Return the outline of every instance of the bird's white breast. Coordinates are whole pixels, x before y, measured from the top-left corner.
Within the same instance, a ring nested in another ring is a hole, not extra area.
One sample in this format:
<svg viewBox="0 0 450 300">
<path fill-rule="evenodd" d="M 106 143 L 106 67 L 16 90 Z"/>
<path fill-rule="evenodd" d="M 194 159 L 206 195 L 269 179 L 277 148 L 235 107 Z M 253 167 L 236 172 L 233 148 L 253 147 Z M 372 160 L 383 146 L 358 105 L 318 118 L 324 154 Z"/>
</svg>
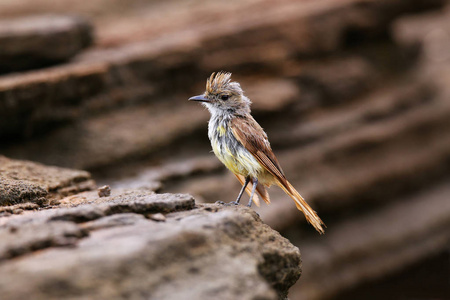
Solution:
<svg viewBox="0 0 450 300">
<path fill-rule="evenodd" d="M 224 165 L 234 173 L 245 176 L 257 177 L 262 173 L 264 169 L 252 154 L 235 138 L 229 125 L 230 118 L 219 115 L 212 115 L 212 116 L 209 122 L 208 130 L 208 134 L 214 153 Z"/>
</svg>

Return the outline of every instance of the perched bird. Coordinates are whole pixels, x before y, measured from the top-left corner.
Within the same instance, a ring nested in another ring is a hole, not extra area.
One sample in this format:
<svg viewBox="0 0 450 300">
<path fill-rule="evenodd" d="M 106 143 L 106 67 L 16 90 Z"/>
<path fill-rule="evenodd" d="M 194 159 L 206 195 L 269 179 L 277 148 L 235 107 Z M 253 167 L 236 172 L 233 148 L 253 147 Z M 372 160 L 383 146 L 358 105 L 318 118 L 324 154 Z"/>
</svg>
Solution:
<svg viewBox="0 0 450 300">
<path fill-rule="evenodd" d="M 235 202 L 229 203 L 238 205 L 245 189 L 250 196 L 248 206 L 251 207 L 253 200 L 259 207 L 259 199 L 255 192 L 268 204 L 270 203 L 269 195 L 265 188 L 275 184 L 285 191 L 294 201 L 298 209 L 303 212 L 308 222 L 312 224 L 319 233 L 324 233 L 324 223 L 291 184 L 287 180 L 281 167 L 271 148 L 267 135 L 262 128 L 254 119 L 250 113 L 251 101 L 245 95 L 239 83 L 231 81 L 231 73 L 226 72 L 212 73 L 206 84 L 206 91 L 201 95 L 189 98 L 190 101 L 200 101 L 209 111 L 211 115 L 208 126 L 208 134 L 214 153 L 225 166 L 233 172 L 243 186 Z M 252 182 L 252 189 L 247 185 Z"/>
</svg>

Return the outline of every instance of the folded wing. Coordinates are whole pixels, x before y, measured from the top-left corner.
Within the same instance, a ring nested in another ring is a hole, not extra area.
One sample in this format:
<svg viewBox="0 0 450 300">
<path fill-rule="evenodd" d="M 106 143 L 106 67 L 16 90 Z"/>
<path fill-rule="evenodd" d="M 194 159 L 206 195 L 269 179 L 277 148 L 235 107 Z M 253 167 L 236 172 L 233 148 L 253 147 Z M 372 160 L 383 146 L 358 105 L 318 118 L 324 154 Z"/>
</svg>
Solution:
<svg viewBox="0 0 450 300">
<path fill-rule="evenodd" d="M 234 136 L 258 161 L 273 177 L 275 183 L 283 189 L 294 201 L 298 209 L 303 212 L 308 222 L 312 224 L 320 234 L 325 233 L 322 226 L 324 224 L 317 214 L 307 203 L 303 198 L 287 180 L 278 161 L 273 153 L 267 138 L 266 134 L 259 124 L 254 120 L 252 116 L 248 114 L 246 117 L 235 117 L 231 122 L 231 128 Z"/>
</svg>

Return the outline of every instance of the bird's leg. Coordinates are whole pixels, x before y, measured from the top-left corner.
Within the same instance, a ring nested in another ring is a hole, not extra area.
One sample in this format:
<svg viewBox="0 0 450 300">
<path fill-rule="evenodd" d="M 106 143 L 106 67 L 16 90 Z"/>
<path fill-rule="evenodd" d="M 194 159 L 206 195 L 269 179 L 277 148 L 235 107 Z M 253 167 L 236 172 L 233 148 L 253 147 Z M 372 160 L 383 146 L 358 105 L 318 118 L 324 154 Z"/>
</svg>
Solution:
<svg viewBox="0 0 450 300">
<path fill-rule="evenodd" d="M 234 201 L 227 204 L 229 205 L 233 205 L 231 204 L 238 205 L 243 194 L 250 180 L 250 177 L 246 177 L 245 180 L 244 185 L 243 185 L 237 198 L 236 201 Z"/>
<path fill-rule="evenodd" d="M 257 178 L 253 178 L 253 185 L 251 194 L 249 202 L 247 206 L 250 207 L 251 207 L 253 201 L 253 197 L 255 193 L 257 185 L 258 185 L 258 180 Z"/>
</svg>

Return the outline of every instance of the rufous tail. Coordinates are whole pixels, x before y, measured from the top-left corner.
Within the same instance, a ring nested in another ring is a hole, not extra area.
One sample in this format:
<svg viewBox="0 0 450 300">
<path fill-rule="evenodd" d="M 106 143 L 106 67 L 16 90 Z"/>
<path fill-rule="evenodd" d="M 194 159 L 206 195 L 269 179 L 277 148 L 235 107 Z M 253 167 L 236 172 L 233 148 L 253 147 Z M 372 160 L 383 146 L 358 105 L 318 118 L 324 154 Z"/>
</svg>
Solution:
<svg viewBox="0 0 450 300">
<path fill-rule="evenodd" d="M 277 182 L 280 187 L 293 199 L 298 209 L 303 212 L 307 220 L 320 234 L 324 234 L 324 230 L 323 227 L 326 227 L 322 220 L 321 220 L 317 214 L 308 204 L 303 198 L 290 183 L 286 179 L 286 187 L 282 182 Z"/>
</svg>

